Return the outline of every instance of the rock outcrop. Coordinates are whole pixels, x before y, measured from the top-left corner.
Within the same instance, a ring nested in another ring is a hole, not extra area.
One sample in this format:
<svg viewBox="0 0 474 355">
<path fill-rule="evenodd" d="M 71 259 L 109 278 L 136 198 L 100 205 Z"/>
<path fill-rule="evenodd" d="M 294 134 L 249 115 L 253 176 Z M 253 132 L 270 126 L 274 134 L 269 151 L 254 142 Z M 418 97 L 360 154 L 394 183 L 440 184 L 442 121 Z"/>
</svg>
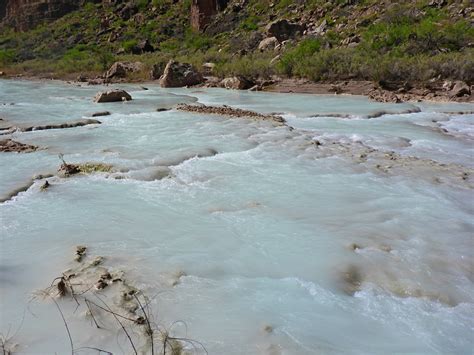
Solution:
<svg viewBox="0 0 474 355">
<path fill-rule="evenodd" d="M 123 90 L 116 89 L 116 90 L 107 91 L 103 92 L 99 92 L 94 98 L 94 101 L 98 103 L 115 102 L 125 101 L 129 101 L 133 99 L 132 98 L 130 94 Z"/>
<path fill-rule="evenodd" d="M 198 31 L 202 31 L 210 21 L 212 17 L 219 11 L 221 11 L 226 7 L 229 0 L 192 0 L 191 11 L 191 24 L 192 28 Z"/>
<path fill-rule="evenodd" d="M 83 1 L 71 0 L 2 0 L 0 3 L 0 20 L 20 31 L 25 31 L 33 28 L 37 25 L 45 21 L 51 21 L 59 18 L 71 12 L 76 10 L 82 5 Z"/>
<path fill-rule="evenodd" d="M 266 28 L 266 32 L 269 37 L 275 37 L 280 42 L 287 40 L 294 37 L 294 36 L 302 34 L 305 29 L 302 25 L 295 23 L 291 23 L 284 19 L 269 23 Z"/>
<path fill-rule="evenodd" d="M 196 85 L 201 83 L 205 80 L 202 75 L 194 69 L 192 65 L 187 63 L 180 63 L 173 60 L 170 60 L 166 66 L 163 74 L 160 79 L 160 85 L 163 87 L 178 87 L 191 86 Z"/>
</svg>

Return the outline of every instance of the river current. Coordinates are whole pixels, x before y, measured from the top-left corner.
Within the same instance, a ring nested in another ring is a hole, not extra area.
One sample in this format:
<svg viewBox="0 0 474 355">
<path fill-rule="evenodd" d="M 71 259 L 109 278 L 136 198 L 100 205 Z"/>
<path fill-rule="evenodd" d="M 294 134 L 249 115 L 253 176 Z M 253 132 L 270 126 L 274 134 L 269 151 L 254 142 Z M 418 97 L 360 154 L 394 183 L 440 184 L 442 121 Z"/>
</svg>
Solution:
<svg viewBox="0 0 474 355">
<path fill-rule="evenodd" d="M 474 344 L 474 203 L 474 113 L 474 104 L 441 104 L 429 103 L 381 104 L 356 96 L 326 96 L 246 92 L 215 89 L 163 89 L 155 85 L 118 85 L 133 95 L 131 102 L 99 104 L 91 100 L 103 87 L 51 82 L 1 80 L 0 85 L 0 123 L 17 127 L 67 122 L 90 117 L 93 112 L 108 110 L 112 115 L 97 118 L 102 124 L 74 128 L 11 133 L 0 136 L 41 148 L 33 153 L 0 153 L 0 196 L 6 196 L 38 174 L 55 174 L 61 162 L 58 153 L 69 163 L 98 162 L 113 165 L 117 172 L 48 179 L 51 186 L 45 192 L 40 189 L 45 179 L 36 180 L 29 189 L 0 204 L 0 333 L 13 335 L 20 354 L 70 353 L 69 341 L 60 315 L 51 300 L 31 300 L 31 294 L 50 285 L 54 279 L 73 264 L 75 245 L 86 245 L 90 254 L 103 256 L 105 265 L 123 271 L 136 287 L 154 297 L 150 304 L 156 322 L 180 336 L 199 341 L 209 354 L 373 354 L 404 353 L 431 354 L 471 354 Z M 116 353 L 131 353 L 123 332 L 93 328 L 82 310 L 74 312 L 73 300 L 60 300 L 76 347 L 96 347 Z M 180 103 L 220 105 L 282 115 L 288 124 L 179 111 L 174 106 Z M 186 347 L 189 352 L 204 353 L 203 348 Z M 84 349 L 80 353 L 98 353 L 93 349 Z"/>
</svg>

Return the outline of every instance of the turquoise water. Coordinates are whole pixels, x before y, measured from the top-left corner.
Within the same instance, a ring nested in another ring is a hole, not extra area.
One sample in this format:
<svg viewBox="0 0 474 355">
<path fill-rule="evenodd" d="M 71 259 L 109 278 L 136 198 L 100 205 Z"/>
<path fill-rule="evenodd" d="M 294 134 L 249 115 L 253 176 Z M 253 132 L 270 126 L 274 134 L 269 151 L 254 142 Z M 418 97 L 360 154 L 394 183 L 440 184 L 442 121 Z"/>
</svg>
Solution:
<svg viewBox="0 0 474 355">
<path fill-rule="evenodd" d="M 474 343 L 473 214 L 472 186 L 463 181 L 438 184 L 431 181 L 431 174 L 444 179 L 444 173 L 409 166 L 394 174 L 381 174 L 367 165 L 358 163 L 352 153 L 361 146 L 468 168 L 473 167 L 474 115 L 447 113 L 474 109 L 474 104 L 397 105 L 374 103 L 362 97 L 258 93 L 196 89 L 165 90 L 150 84 L 146 92 L 137 85 L 122 85 L 135 99 L 128 103 L 95 104 L 91 99 L 101 87 L 82 87 L 56 82 L 0 81 L 0 116 L 18 126 L 77 120 L 97 111 L 109 110 L 113 115 L 98 118 L 103 124 L 69 129 L 14 133 L 12 139 L 46 148 L 30 154 L 0 153 L 0 196 L 29 181 L 33 174 L 55 172 L 60 163 L 57 155 L 62 152 L 67 162 L 107 162 L 122 170 L 120 181 L 103 174 L 66 179 L 50 178 L 52 187 L 45 192 L 40 191 L 41 180 L 25 192 L 0 206 L 0 291 L 0 333 L 23 324 L 15 338 L 24 353 L 67 353 L 69 344 L 60 318 L 51 304 L 35 304 L 25 313 L 31 292 L 47 286 L 63 270 L 70 266 L 75 245 L 86 244 L 92 254 L 105 256 L 109 266 L 123 269 L 148 294 L 162 293 L 152 301 L 159 323 L 168 326 L 179 319 L 187 324 L 187 337 L 201 341 L 210 354 L 420 353 L 427 354 L 471 354 Z M 175 111 L 156 112 L 156 108 L 197 101 L 208 104 L 223 104 L 265 112 L 281 112 L 293 130 L 263 122 Z M 125 343 L 114 334 L 95 330 L 77 314 L 69 315 L 76 346 L 96 346 L 118 353 L 128 353 Z M 353 295 L 345 294 L 342 274 L 355 265 L 363 276 L 362 288 Z M 167 281 L 170 275 L 181 271 L 186 274 L 175 287 Z M 154 179 L 168 165 L 169 178 Z M 372 120 L 364 118 L 382 110 L 388 113 Z M 324 143 L 317 151 L 311 143 L 315 140 Z M 323 117 L 332 114 L 347 115 L 351 118 Z M 269 334 L 262 329 L 269 324 L 274 330 Z M 404 114 L 416 107 L 422 112 Z"/>
</svg>

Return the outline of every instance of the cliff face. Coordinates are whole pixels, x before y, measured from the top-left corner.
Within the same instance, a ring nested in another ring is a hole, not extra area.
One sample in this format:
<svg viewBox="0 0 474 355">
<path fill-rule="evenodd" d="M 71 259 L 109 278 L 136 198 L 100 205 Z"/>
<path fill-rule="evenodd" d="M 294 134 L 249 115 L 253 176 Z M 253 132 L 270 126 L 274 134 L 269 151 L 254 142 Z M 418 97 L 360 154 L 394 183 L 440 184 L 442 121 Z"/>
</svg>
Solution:
<svg viewBox="0 0 474 355">
<path fill-rule="evenodd" d="M 212 17 L 219 11 L 222 11 L 226 7 L 229 0 L 193 0 L 191 7 L 191 25 L 194 29 L 198 31 L 202 31 L 210 21 Z"/>
<path fill-rule="evenodd" d="M 0 20 L 20 31 L 25 31 L 33 28 L 40 23 L 57 19 L 72 11 L 77 10 L 80 6 L 82 1 L 72 0 L 4 0 L 0 2 Z"/>
</svg>

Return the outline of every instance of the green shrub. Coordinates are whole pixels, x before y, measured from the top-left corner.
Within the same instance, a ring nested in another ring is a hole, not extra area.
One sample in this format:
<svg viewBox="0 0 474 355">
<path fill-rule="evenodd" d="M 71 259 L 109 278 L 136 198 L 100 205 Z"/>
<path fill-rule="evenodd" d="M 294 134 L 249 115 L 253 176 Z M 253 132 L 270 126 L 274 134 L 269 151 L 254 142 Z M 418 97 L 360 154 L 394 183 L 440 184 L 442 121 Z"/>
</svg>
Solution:
<svg viewBox="0 0 474 355">
<path fill-rule="evenodd" d="M 250 16 L 241 22 L 240 27 L 241 28 L 246 31 L 254 31 L 258 29 L 258 24 L 260 20 L 257 16 Z"/>
<path fill-rule="evenodd" d="M 132 40 L 127 40 L 122 42 L 122 48 L 127 52 L 131 52 L 134 46 L 135 47 L 138 43 L 139 42 L 135 39 L 130 39 Z"/>
<path fill-rule="evenodd" d="M 283 73 L 287 75 L 292 75 L 296 67 L 303 61 L 310 57 L 321 49 L 321 43 L 319 39 L 308 39 L 302 41 L 295 47 L 285 52 L 281 58 L 278 64 L 278 69 Z"/>
<path fill-rule="evenodd" d="M 144 11 L 148 7 L 149 1 L 150 0 L 135 0 L 135 2 L 140 11 Z"/>
<path fill-rule="evenodd" d="M 11 63 L 14 62 L 15 58 L 16 58 L 16 54 L 15 50 L 11 49 L 5 49 L 1 50 L 0 48 L 0 64 L 2 65 L 6 65 Z"/>
<path fill-rule="evenodd" d="M 198 33 L 195 32 L 189 29 L 188 29 L 185 36 L 184 41 L 184 46 L 189 49 L 196 50 L 204 50 L 209 49 L 212 43 L 210 38 L 202 34 Z"/>
</svg>

